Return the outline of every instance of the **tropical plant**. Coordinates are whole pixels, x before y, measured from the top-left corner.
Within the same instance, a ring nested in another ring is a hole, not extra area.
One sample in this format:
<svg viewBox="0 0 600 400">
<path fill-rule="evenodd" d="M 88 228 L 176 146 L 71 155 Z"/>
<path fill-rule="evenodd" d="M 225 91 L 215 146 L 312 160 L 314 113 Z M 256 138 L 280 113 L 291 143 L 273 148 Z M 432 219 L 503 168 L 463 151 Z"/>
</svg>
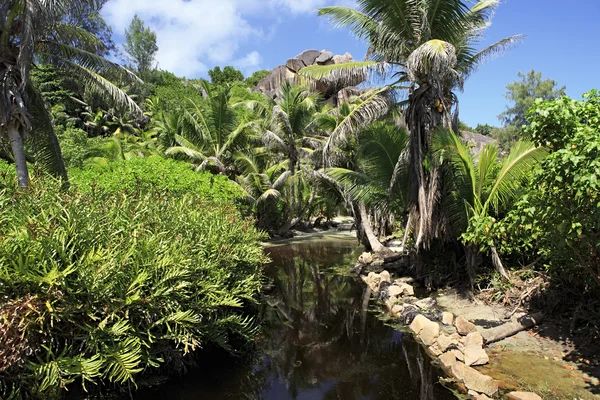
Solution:
<svg viewBox="0 0 600 400">
<path fill-rule="evenodd" d="M 506 157 L 500 161 L 498 155 L 498 148 L 494 145 L 486 145 L 476 159 L 468 147 L 460 138 L 450 131 L 446 131 L 440 128 L 434 136 L 433 147 L 439 160 L 447 162 L 446 175 L 444 182 L 443 207 L 454 233 L 465 244 L 467 253 L 467 268 L 471 284 L 474 284 L 478 255 L 480 251 L 491 251 L 493 264 L 504 279 L 510 279 L 501 262 L 494 241 L 485 236 L 502 213 L 510 208 L 522 193 L 523 184 L 533 168 L 539 164 L 547 154 L 546 150 L 529 142 L 516 142 Z"/>
<path fill-rule="evenodd" d="M 169 132 L 172 132 L 176 144 L 165 151 L 166 155 L 187 159 L 195 163 L 198 170 L 209 169 L 215 173 L 224 174 L 232 172 L 234 154 L 246 145 L 249 138 L 255 134 L 255 123 L 239 119 L 235 110 L 236 105 L 230 103 L 230 87 L 211 88 L 206 82 L 202 82 L 200 87 L 207 95 L 208 101 L 206 106 L 190 99 L 188 107 L 179 113 L 181 130 L 173 130 L 173 121 L 169 119 Z M 159 132 L 159 136 L 163 134 Z"/>
<path fill-rule="evenodd" d="M 281 154 L 287 161 L 287 169 L 291 172 L 289 188 L 290 195 L 288 204 L 287 221 L 281 228 L 281 232 L 286 232 L 300 221 L 308 206 L 301 201 L 301 156 L 312 153 L 314 149 L 310 147 L 311 138 L 310 129 L 316 118 L 320 105 L 320 97 L 315 93 L 311 93 L 306 87 L 284 83 L 281 88 L 281 102 L 273 107 L 269 129 L 263 131 L 262 138 L 268 150 Z M 310 197 L 314 199 L 314 191 Z"/>
<path fill-rule="evenodd" d="M 84 29 L 64 22 L 62 17 L 69 13 L 71 9 L 81 7 L 90 3 L 82 0 L 58 0 L 49 2 L 40 0 L 9 0 L 0 7 L 0 119 L 1 133 L 9 138 L 18 176 L 18 182 L 21 187 L 29 187 L 29 178 L 24 146 L 24 138 L 30 136 L 36 161 L 50 172 L 66 180 L 67 175 L 61 155 L 60 147 L 52 126 L 50 118 L 39 91 L 30 78 L 30 71 L 36 58 L 43 59 L 45 63 L 54 65 L 61 70 L 66 71 L 86 86 L 107 97 L 134 110 L 139 110 L 135 102 L 120 89 L 103 76 L 107 73 L 121 81 L 136 81 L 137 77 L 120 66 L 105 59 L 98 55 L 102 51 L 90 52 L 90 48 L 102 49 L 105 45 L 92 34 Z M 89 50 L 84 50 L 75 46 L 83 47 Z"/>
<path fill-rule="evenodd" d="M 125 163 L 111 164 L 112 168 L 93 168 L 72 176 L 72 190 L 64 193 L 53 181 L 35 186 L 22 196 L 15 196 L 14 174 L 2 182 L 0 228 L 0 295 L 3 300 L 0 309 L 0 398 L 56 398 L 72 385 L 81 385 L 85 391 L 107 383 L 135 388 L 138 374 L 161 367 L 165 372 L 181 370 L 185 365 L 185 357 L 211 342 L 228 350 L 254 337 L 257 328 L 251 313 L 261 287 L 261 270 L 266 259 L 258 242 L 260 235 L 232 204 L 229 193 L 242 191 L 225 178 L 195 172 L 182 162 L 183 170 L 176 168 L 172 159 L 142 160 L 128 175 Z M 179 172 L 180 176 L 168 177 L 169 172 Z M 164 180 L 155 174 L 166 171 Z"/>
<path fill-rule="evenodd" d="M 318 14 L 329 17 L 337 26 L 349 28 L 355 36 L 368 42 L 369 48 L 367 55 L 369 61 L 325 66 L 313 66 L 302 69 L 300 74 L 317 79 L 334 76 L 352 78 L 371 70 L 384 72 L 384 76 L 391 75 L 393 83 L 379 90 L 384 93 L 388 90 L 409 89 L 408 100 L 400 104 L 406 106 L 405 117 L 411 136 L 410 148 L 411 170 L 411 223 L 416 236 L 417 247 L 427 246 L 431 239 L 440 234 L 443 224 L 439 206 L 440 172 L 434 165 L 430 148 L 432 131 L 437 126 L 456 129 L 458 124 L 458 99 L 453 90 L 461 89 L 464 81 L 486 58 L 505 49 L 520 39 L 519 35 L 506 38 L 480 50 L 475 49 L 483 37 L 483 33 L 489 25 L 489 18 L 500 2 L 496 0 L 479 1 L 469 9 L 462 0 L 450 0 L 419 2 L 408 0 L 358 0 L 359 10 L 339 6 L 321 8 Z M 391 102 L 382 100 L 381 96 L 374 96 L 356 111 L 355 121 L 367 122 L 382 115 Z"/>
</svg>

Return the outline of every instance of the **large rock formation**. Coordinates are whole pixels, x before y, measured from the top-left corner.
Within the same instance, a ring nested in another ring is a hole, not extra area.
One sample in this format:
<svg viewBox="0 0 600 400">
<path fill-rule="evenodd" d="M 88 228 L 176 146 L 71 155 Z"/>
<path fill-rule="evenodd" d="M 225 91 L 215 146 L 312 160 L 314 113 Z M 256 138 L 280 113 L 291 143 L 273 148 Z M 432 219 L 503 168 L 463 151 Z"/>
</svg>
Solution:
<svg viewBox="0 0 600 400">
<path fill-rule="evenodd" d="M 351 54 L 347 53 L 343 55 L 335 55 L 328 51 L 306 50 L 295 57 L 288 60 L 285 65 L 278 66 L 266 77 L 261 80 L 254 89 L 276 100 L 280 94 L 279 89 L 284 82 L 296 83 L 300 82 L 297 73 L 308 66 L 317 65 L 325 65 L 349 63 L 355 61 Z M 312 82 L 312 87 L 323 95 L 325 99 L 335 106 L 349 100 L 351 96 L 361 95 L 362 90 L 355 87 L 366 80 L 366 74 L 358 74 L 351 80 L 343 80 L 333 76 L 325 78 Z"/>
</svg>

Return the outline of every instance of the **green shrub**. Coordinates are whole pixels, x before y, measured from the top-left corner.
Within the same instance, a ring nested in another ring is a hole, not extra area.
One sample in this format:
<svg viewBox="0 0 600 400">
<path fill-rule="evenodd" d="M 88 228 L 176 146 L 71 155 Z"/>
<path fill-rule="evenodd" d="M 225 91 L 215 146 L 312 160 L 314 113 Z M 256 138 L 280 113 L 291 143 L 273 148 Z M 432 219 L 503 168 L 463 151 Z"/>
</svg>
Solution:
<svg viewBox="0 0 600 400">
<path fill-rule="evenodd" d="M 191 193 L 206 199 L 227 202 L 243 199 L 243 190 L 223 176 L 194 171 L 188 163 L 178 161 L 157 156 L 145 158 L 135 158 L 125 161 L 110 163 L 104 166 L 89 166 L 85 168 L 71 170 L 69 177 L 72 185 L 76 187 L 83 193 L 94 193 L 98 191 L 113 193 L 148 191 L 167 192 L 172 194 L 181 195 Z"/>
<path fill-rule="evenodd" d="M 544 144 L 553 150 L 531 179 L 530 189 L 504 221 L 495 228 L 494 234 L 503 240 L 501 250 L 505 253 L 531 254 L 530 259 L 540 256 L 545 261 L 548 272 L 576 292 L 593 292 L 589 289 L 600 287 L 600 153 L 600 92 L 594 91 L 585 95 L 584 101 L 574 101 L 567 97 L 547 102 L 537 101 L 530 111 L 528 133 L 540 144 Z"/>
<path fill-rule="evenodd" d="M 168 160 L 152 160 L 101 170 L 82 170 L 72 176 L 75 183 L 68 193 L 60 191 L 57 183 L 33 184 L 29 192 L 17 193 L 12 184 L 5 182 L 0 191 L 0 310 L 0 398 L 9 398 L 12 391 L 18 391 L 20 397 L 52 398 L 73 382 L 88 388 L 106 382 L 135 385 L 136 375 L 159 367 L 171 371 L 182 368 L 185 355 L 209 343 L 215 343 L 229 350 L 232 338 L 251 339 L 255 332 L 255 324 L 249 311 L 261 287 L 261 270 L 265 257 L 259 244 L 260 235 L 227 199 L 238 195 L 218 177 L 211 183 L 205 174 L 197 178 L 161 175 Z M 158 177 L 154 188 L 148 175 L 140 184 L 134 177 L 153 172 Z M 116 177 L 123 172 L 121 184 L 140 190 L 119 191 Z M 185 193 L 187 184 L 193 189 Z M 0 172 L 5 177 L 14 175 Z"/>
</svg>

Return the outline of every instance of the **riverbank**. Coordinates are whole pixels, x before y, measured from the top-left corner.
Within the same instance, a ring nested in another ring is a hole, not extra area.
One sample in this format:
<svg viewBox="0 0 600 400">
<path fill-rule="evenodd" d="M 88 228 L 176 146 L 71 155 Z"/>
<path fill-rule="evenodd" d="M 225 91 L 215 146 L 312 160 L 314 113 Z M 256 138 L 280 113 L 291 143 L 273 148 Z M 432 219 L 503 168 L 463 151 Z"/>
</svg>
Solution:
<svg viewBox="0 0 600 400">
<path fill-rule="evenodd" d="M 458 390 L 476 399 L 502 398 L 511 399 L 574 399 L 591 400 L 600 398 L 600 376 L 594 355 L 579 348 L 568 330 L 556 321 L 547 321 L 539 326 L 513 334 L 492 344 L 485 343 L 493 327 L 503 326 L 508 320 L 504 318 L 513 311 L 499 305 L 487 304 L 473 297 L 455 290 L 445 290 L 433 292 L 421 292 L 412 280 L 384 271 L 377 273 L 366 264 L 363 270 L 372 272 L 362 276 L 363 280 L 371 289 L 375 298 L 385 305 L 392 319 L 409 330 L 426 349 L 428 354 L 445 370 L 449 378 Z M 513 313 L 511 321 L 518 321 L 524 314 Z M 370 255 L 362 255 L 361 260 L 370 259 Z M 420 294 L 418 298 L 414 296 L 415 289 Z"/>
</svg>

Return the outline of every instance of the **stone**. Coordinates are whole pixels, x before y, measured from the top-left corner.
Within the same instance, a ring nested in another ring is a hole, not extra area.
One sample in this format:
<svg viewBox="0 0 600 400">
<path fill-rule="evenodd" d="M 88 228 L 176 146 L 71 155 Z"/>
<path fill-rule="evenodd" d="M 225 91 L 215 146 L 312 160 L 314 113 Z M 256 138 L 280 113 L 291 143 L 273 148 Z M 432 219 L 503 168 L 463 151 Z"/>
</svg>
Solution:
<svg viewBox="0 0 600 400">
<path fill-rule="evenodd" d="M 414 289 L 411 285 L 404 283 L 398 286 L 402 289 L 402 295 L 405 296 L 414 296 Z"/>
<path fill-rule="evenodd" d="M 350 53 L 349 54 L 348 52 L 343 55 L 334 55 L 332 59 L 334 64 L 341 64 L 350 63 L 355 61 L 353 57 Z"/>
<path fill-rule="evenodd" d="M 380 281 L 381 279 L 379 275 L 373 272 L 370 272 L 367 277 L 363 279 L 373 292 L 376 293 L 378 292 L 379 288 Z"/>
<path fill-rule="evenodd" d="M 434 299 L 429 297 L 420 300 L 414 303 L 417 307 L 423 310 L 427 310 L 432 309 L 435 307 L 436 303 Z"/>
<path fill-rule="evenodd" d="M 388 287 L 388 296 L 395 298 L 402 295 L 404 292 L 402 287 L 396 285 L 392 285 Z"/>
<path fill-rule="evenodd" d="M 286 63 L 286 67 L 292 71 L 294 72 L 298 72 L 299 71 L 306 66 L 301 60 L 296 58 L 291 58 L 293 59 L 289 59 Z"/>
<path fill-rule="evenodd" d="M 325 50 L 324 49 L 316 59 L 315 62 L 320 65 L 323 65 L 327 63 L 331 60 L 333 59 L 333 53 Z"/>
<path fill-rule="evenodd" d="M 307 66 L 309 66 L 315 64 L 315 60 L 321 55 L 321 52 L 317 50 L 307 50 L 294 57 L 295 58 L 300 60 Z"/>
<path fill-rule="evenodd" d="M 404 310 L 404 306 L 399 304 L 395 304 L 392 308 L 392 313 L 393 315 L 398 317 L 403 311 Z"/>
<path fill-rule="evenodd" d="M 429 349 L 431 353 L 438 357 L 444 353 L 439 349 L 439 348 L 435 342 L 433 345 L 429 346 Z"/>
<path fill-rule="evenodd" d="M 484 339 L 482 335 L 478 332 L 472 332 L 468 334 L 467 335 L 464 340 L 464 346 L 467 348 L 472 347 L 476 347 L 483 348 L 484 346 Z"/>
<path fill-rule="evenodd" d="M 491 400 L 489 397 L 484 394 L 481 394 L 472 390 L 469 390 L 468 393 L 472 398 L 474 400 Z"/>
<path fill-rule="evenodd" d="M 454 349 L 450 352 L 452 352 L 458 361 L 464 362 L 464 356 L 463 352 L 458 349 Z"/>
<path fill-rule="evenodd" d="M 435 343 L 436 339 L 440 336 L 440 326 L 435 322 L 429 320 L 425 317 L 424 317 L 427 321 L 418 335 L 421 340 L 426 346 L 430 346 Z"/>
<path fill-rule="evenodd" d="M 373 258 L 372 254 L 368 252 L 363 252 L 359 258 L 359 262 L 363 264 L 368 265 L 372 263 L 373 262 Z"/>
<path fill-rule="evenodd" d="M 391 276 L 389 272 L 385 270 L 379 274 L 381 279 L 381 282 L 391 282 Z"/>
<path fill-rule="evenodd" d="M 454 339 L 447 335 L 442 333 L 437 339 L 437 342 L 438 346 L 442 352 L 446 352 L 448 350 L 452 348 L 457 348 L 458 344 Z"/>
<path fill-rule="evenodd" d="M 542 400 L 542 398 L 538 395 L 532 392 L 511 392 L 506 395 L 507 400 Z"/>
<path fill-rule="evenodd" d="M 416 335 L 419 335 L 428 323 L 432 322 L 424 316 L 420 314 L 416 316 L 412 322 L 409 327 Z"/>
<path fill-rule="evenodd" d="M 452 313 L 448 312 L 443 312 L 442 315 L 442 323 L 445 325 L 453 325 L 454 320 L 454 316 Z"/>
<path fill-rule="evenodd" d="M 464 361 L 466 365 L 471 366 L 475 366 L 484 365 L 489 363 L 489 357 L 484 349 L 478 346 L 473 346 L 469 347 L 466 347 L 464 351 Z"/>
<path fill-rule="evenodd" d="M 457 330 L 457 332 L 463 336 L 465 336 L 472 332 L 477 332 L 477 329 L 475 325 L 467 320 L 463 317 L 462 316 L 458 316 L 454 322 L 454 324 Z"/>
<path fill-rule="evenodd" d="M 448 352 L 443 354 L 442 354 L 439 359 L 442 366 L 448 369 L 449 369 L 458 361 L 452 352 Z"/>
<path fill-rule="evenodd" d="M 494 379 L 489 376 L 483 374 L 471 367 L 457 361 L 451 368 L 452 375 L 458 380 L 463 382 L 468 389 L 491 396 L 498 392 L 498 384 Z"/>
</svg>

